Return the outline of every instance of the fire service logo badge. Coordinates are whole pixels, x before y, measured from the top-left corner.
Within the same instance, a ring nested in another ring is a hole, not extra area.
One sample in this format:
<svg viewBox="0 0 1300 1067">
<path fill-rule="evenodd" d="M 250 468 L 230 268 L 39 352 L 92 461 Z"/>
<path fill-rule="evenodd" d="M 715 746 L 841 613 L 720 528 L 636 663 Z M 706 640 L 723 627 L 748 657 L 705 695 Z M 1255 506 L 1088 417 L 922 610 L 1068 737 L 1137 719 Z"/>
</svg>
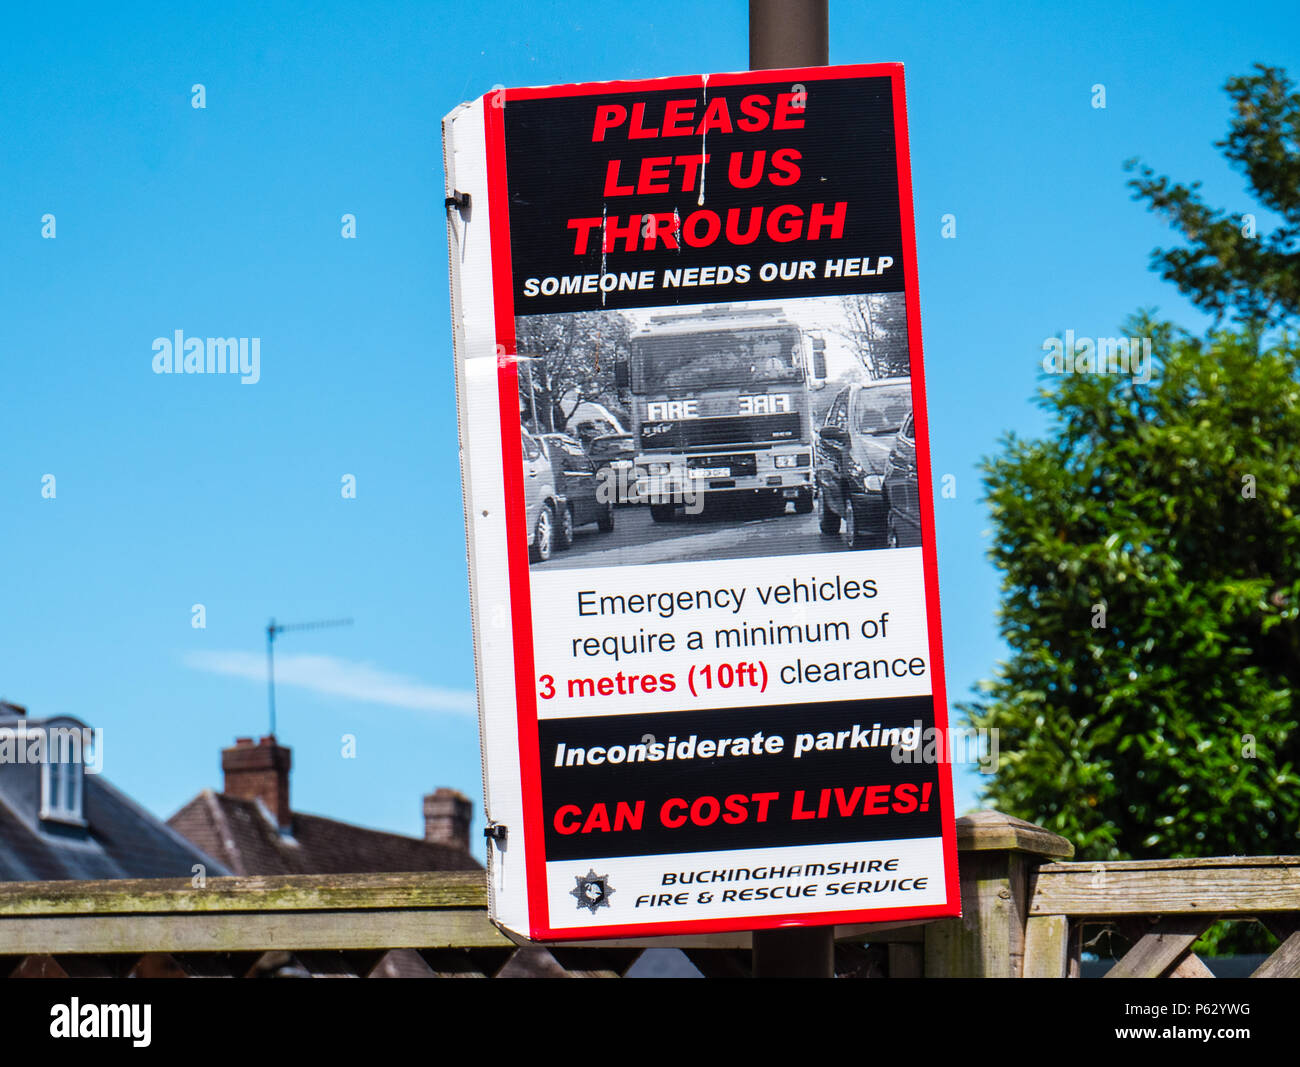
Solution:
<svg viewBox="0 0 1300 1067">
<path fill-rule="evenodd" d="M 609 897 L 616 891 L 608 885 L 608 875 L 598 875 L 590 868 L 586 876 L 575 876 L 576 886 L 569 893 L 577 899 L 577 909 L 587 908 L 593 915 L 600 907 L 609 907 Z"/>
</svg>

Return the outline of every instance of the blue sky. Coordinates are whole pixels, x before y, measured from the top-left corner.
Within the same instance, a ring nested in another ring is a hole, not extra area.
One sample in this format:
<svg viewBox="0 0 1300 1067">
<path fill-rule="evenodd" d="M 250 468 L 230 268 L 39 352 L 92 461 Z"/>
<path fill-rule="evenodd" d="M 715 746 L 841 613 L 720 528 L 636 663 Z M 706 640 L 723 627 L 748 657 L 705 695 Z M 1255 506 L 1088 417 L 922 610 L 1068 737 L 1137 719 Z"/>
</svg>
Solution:
<svg viewBox="0 0 1300 1067">
<path fill-rule="evenodd" d="M 745 3 L 626 5 L 302 4 L 50 6 L 6 13 L 0 75 L 0 694 L 39 715 L 73 714 L 105 730 L 105 770 L 115 783 L 165 818 L 204 786 L 219 787 L 218 749 L 267 728 L 262 662 L 265 622 L 353 616 L 353 627 L 280 638 L 279 737 L 294 748 L 294 808 L 418 835 L 422 793 L 451 784 L 481 800 L 451 358 L 439 119 L 458 102 L 500 86 L 737 70 L 748 65 Z M 960 701 L 1004 653 L 996 629 L 998 577 L 985 559 L 988 523 L 975 468 L 1007 430 L 1034 435 L 1042 341 L 1061 331 L 1111 335 L 1130 311 L 1149 306 L 1199 331 L 1206 322 L 1146 265 L 1169 231 L 1129 198 L 1121 162 L 1135 155 L 1181 180 L 1200 179 L 1211 203 L 1250 211 L 1242 182 L 1212 147 L 1227 127 L 1226 79 L 1264 61 L 1300 73 L 1300 26 L 1291 3 L 1212 4 L 851 4 L 831 3 L 831 62 L 903 61 L 907 74 L 922 311 L 935 474 L 956 474 L 957 498 L 935 500 L 949 694 Z M 179 328 L 191 335 L 261 337 L 261 380 L 153 374 L 152 341 Z M 977 775 L 959 776 L 958 810 L 973 805 Z M 957 239 L 940 238 L 942 214 L 957 215 Z M 356 215 L 357 239 L 340 238 L 342 214 Z M 342 735 L 356 735 L 356 759 L 341 759 Z M 205 85 L 206 109 L 191 108 L 192 84 Z M 206 629 L 191 627 L 192 605 L 205 605 Z M 1105 84 L 1106 109 L 1090 106 L 1094 84 Z M 56 239 L 40 236 L 45 213 L 55 215 Z M 340 495 L 344 474 L 356 477 L 356 499 Z M 54 474 L 55 498 L 41 496 L 44 475 Z"/>
</svg>

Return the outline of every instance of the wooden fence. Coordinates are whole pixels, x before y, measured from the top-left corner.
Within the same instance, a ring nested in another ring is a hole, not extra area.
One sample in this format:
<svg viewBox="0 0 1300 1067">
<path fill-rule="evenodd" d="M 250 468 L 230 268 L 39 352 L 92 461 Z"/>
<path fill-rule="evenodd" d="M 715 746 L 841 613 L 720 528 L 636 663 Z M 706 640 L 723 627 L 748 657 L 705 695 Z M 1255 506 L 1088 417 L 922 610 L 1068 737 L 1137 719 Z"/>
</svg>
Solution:
<svg viewBox="0 0 1300 1067">
<path fill-rule="evenodd" d="M 487 920 L 484 876 L 476 872 L 214 878 L 198 889 L 187 880 L 0 883 L 0 976 L 259 976 L 350 977 L 424 974 L 441 977 L 525 976 L 620 977 L 648 947 L 679 947 L 706 977 L 739 977 L 751 974 L 751 935 L 740 934 L 518 948 Z M 1071 843 L 1036 826 L 990 811 L 957 820 L 963 918 L 925 924 L 836 928 L 836 974 L 857 977 L 1075 977 L 1089 932 L 1108 930 L 1131 946 L 1107 977 L 1209 977 L 1209 968 L 1191 952 L 1194 942 L 1218 919 L 1263 922 L 1282 944 L 1255 972 L 1256 977 L 1300 977 L 1300 856 L 1157 861 L 1071 862 Z"/>
</svg>

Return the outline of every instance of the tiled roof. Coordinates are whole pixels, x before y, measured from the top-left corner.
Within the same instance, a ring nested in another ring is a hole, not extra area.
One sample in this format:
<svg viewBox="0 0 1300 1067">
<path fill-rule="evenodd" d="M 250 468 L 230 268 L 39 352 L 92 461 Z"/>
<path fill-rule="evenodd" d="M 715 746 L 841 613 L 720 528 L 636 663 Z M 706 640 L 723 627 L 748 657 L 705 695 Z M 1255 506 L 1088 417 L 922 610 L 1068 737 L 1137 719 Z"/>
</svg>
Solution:
<svg viewBox="0 0 1300 1067">
<path fill-rule="evenodd" d="M 84 779 L 84 815 L 87 825 L 84 829 L 65 827 L 34 818 L 35 812 L 22 812 L 14 806 L 15 798 L 0 791 L 0 881 L 133 878 L 191 878 L 194 864 L 202 864 L 210 876 L 231 873 L 218 862 L 125 796 L 99 775 L 87 774 Z"/>
<path fill-rule="evenodd" d="M 481 869 L 481 865 L 466 851 L 453 846 L 361 827 L 320 816 L 292 813 L 291 834 L 282 834 L 267 809 L 258 802 L 206 789 L 168 820 L 169 826 L 239 875 L 358 873 Z"/>
</svg>

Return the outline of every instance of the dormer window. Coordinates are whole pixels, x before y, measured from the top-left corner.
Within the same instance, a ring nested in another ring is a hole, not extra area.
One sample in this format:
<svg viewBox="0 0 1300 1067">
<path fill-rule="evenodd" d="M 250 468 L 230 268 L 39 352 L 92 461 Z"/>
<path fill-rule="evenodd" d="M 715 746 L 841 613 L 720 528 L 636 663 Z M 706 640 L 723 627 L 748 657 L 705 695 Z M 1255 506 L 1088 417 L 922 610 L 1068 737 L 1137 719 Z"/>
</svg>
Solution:
<svg viewBox="0 0 1300 1067">
<path fill-rule="evenodd" d="M 83 807 L 84 765 L 79 762 L 46 762 L 42 766 L 41 819 L 84 825 Z"/>
</svg>

